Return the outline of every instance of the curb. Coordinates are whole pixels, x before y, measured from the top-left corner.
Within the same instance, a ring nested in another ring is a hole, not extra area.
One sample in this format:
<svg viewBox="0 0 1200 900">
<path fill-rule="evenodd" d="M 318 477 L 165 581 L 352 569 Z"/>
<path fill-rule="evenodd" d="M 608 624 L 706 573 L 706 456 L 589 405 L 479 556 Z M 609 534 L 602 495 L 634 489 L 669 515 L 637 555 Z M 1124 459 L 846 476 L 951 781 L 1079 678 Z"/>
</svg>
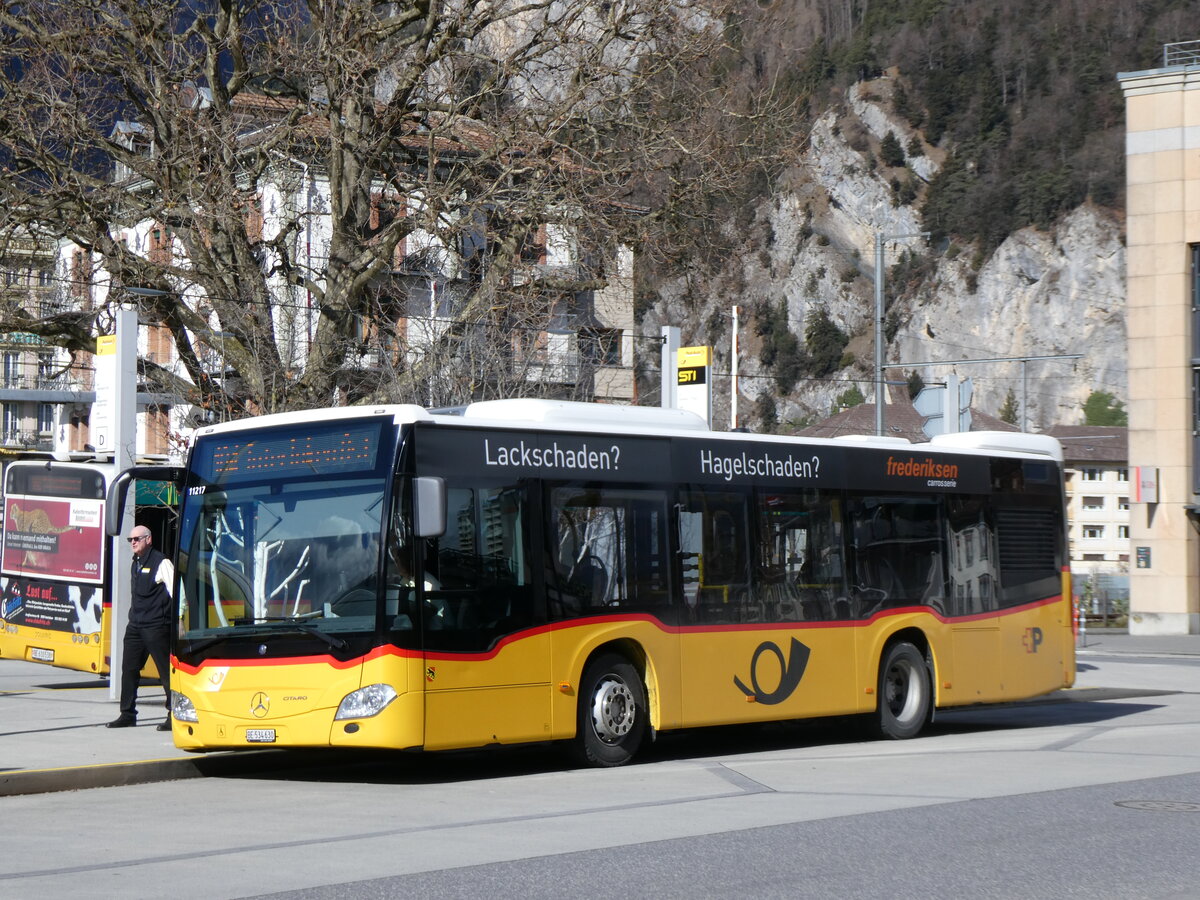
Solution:
<svg viewBox="0 0 1200 900">
<path fill-rule="evenodd" d="M 126 762 L 105 763 L 68 767 L 0 772 L 0 797 L 15 796 L 105 787 L 124 786 L 205 777 L 227 777 L 310 767 L 322 760 L 327 765 L 330 761 L 329 751 L 319 752 L 273 750 L 269 751 L 225 752 L 189 758 L 179 757 Z"/>
</svg>

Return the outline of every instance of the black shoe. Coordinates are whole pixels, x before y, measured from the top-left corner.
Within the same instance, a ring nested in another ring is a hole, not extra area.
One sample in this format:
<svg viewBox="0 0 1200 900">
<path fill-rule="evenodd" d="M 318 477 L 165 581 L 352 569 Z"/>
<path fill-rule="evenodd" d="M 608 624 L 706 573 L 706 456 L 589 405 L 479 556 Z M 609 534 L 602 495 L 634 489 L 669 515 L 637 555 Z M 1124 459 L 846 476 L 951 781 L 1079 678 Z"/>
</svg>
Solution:
<svg viewBox="0 0 1200 900">
<path fill-rule="evenodd" d="M 136 718 L 132 718 L 123 716 L 105 724 L 107 728 L 119 728 L 132 727 L 136 726 Z"/>
<path fill-rule="evenodd" d="M 162 732 L 171 731 L 172 727 L 171 720 L 167 719 L 166 721 L 160 723 L 156 726 L 156 730 Z"/>
</svg>

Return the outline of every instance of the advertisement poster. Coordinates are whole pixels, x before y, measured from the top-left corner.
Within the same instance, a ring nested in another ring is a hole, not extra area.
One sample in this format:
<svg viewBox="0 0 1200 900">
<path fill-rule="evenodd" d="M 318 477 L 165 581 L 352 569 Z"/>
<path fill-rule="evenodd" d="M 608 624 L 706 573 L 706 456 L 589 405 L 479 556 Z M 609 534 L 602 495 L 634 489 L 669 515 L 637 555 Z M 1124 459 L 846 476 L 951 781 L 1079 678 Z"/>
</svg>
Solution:
<svg viewBox="0 0 1200 900">
<path fill-rule="evenodd" d="M 100 587 L 91 585 L 65 584 L 5 576 L 0 579 L 0 612 L 4 621 L 11 624 L 89 635 L 100 632 L 103 609 L 103 593 Z"/>
<path fill-rule="evenodd" d="M 103 575 L 103 501 L 91 499 L 50 499 L 11 494 L 5 501 L 2 568 L 4 574 L 87 582 L 101 584 Z"/>
</svg>

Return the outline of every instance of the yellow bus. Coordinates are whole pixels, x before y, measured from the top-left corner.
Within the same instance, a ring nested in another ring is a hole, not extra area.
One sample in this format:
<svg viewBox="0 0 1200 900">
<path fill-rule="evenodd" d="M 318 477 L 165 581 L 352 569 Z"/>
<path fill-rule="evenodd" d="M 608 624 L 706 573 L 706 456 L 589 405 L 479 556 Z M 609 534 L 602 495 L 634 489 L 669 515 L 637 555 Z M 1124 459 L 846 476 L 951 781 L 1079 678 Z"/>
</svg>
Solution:
<svg viewBox="0 0 1200 900">
<path fill-rule="evenodd" d="M 114 465 L 99 463 L 62 463 L 49 460 L 14 461 L 5 468 L 3 490 L 3 547 L 0 562 L 0 619 L 0 658 L 14 658 L 103 675 L 108 672 L 110 606 L 108 591 L 110 576 L 109 542 L 104 533 L 104 508 L 108 478 L 115 473 Z"/>
<path fill-rule="evenodd" d="M 1073 684 L 1074 668 L 1060 447 L 1051 437 L 1001 433 L 964 433 L 917 445 L 894 439 L 821 440 L 713 432 L 688 412 L 536 400 L 498 400 L 441 412 L 406 406 L 348 408 L 269 416 L 202 428 L 192 437 L 185 474 L 176 568 L 185 616 L 173 651 L 174 741 L 181 748 L 346 747 L 438 750 L 535 741 L 564 741 L 589 765 L 621 765 L 661 730 L 861 713 L 884 738 L 913 738 L 940 708 L 1032 697 Z M 139 469 L 126 477 L 164 477 L 158 469 Z"/>
<path fill-rule="evenodd" d="M 110 462 L 92 461 L 61 462 L 49 459 L 10 462 L 4 470 L 2 548 L 0 552 L 0 656 L 102 675 L 109 674 L 111 645 L 111 543 L 105 535 L 106 492 L 117 468 Z M 177 502 L 173 485 L 146 481 L 137 485 L 138 522 L 150 528 L 159 547 L 165 545 L 173 527 L 171 506 Z M 153 662 L 149 660 L 143 674 L 158 677 Z"/>
</svg>

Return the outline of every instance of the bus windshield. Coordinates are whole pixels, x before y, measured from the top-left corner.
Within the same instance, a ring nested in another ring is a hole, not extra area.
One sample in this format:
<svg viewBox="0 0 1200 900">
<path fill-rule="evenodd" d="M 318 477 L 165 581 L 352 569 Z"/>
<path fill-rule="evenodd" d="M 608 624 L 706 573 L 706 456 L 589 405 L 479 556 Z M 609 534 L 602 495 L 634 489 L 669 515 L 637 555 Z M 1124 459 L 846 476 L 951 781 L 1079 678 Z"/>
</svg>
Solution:
<svg viewBox="0 0 1200 900">
<path fill-rule="evenodd" d="M 320 637 L 339 632 L 374 631 L 383 517 L 386 511 L 394 446 L 383 420 L 360 420 L 354 423 L 314 424 L 201 438 L 196 445 L 182 515 L 179 562 L 180 589 L 184 600 L 185 637 L 193 641 L 224 636 L 236 629 L 251 632 L 291 629 Z"/>
</svg>

